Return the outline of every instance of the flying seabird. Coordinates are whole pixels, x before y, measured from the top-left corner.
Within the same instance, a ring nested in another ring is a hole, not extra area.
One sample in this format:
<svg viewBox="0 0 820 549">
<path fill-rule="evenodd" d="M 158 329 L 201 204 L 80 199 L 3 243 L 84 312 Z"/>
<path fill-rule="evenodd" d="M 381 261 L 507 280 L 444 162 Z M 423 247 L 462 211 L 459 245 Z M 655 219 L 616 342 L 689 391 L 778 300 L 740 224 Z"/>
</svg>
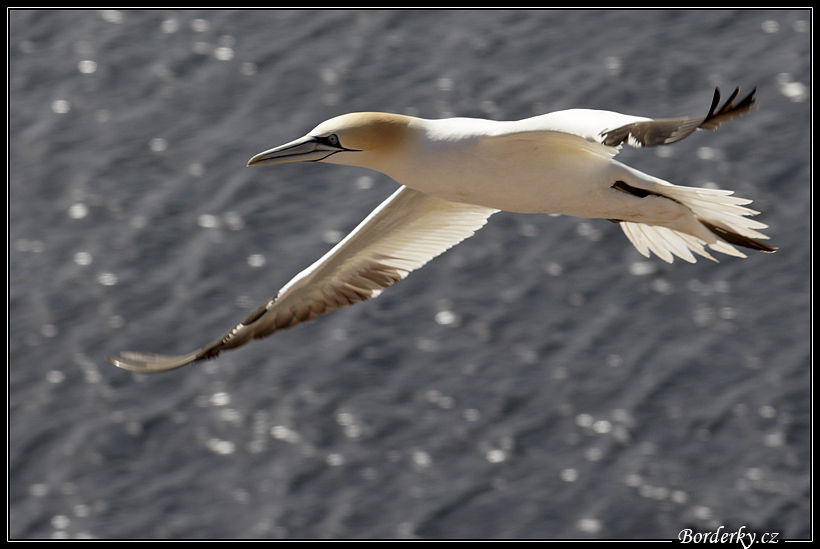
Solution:
<svg viewBox="0 0 820 549">
<path fill-rule="evenodd" d="M 629 240 L 646 258 L 652 252 L 671 264 L 674 256 L 695 263 L 695 254 L 714 260 L 706 248 L 732 256 L 745 257 L 734 245 L 770 253 L 777 249 L 756 239 L 769 238 L 757 231 L 767 226 L 748 217 L 759 213 L 745 206 L 752 201 L 731 196 L 734 191 L 677 186 L 627 166 L 613 159 L 623 144 L 638 147 L 672 144 L 700 129 L 714 130 L 723 123 L 757 108 L 753 91 L 734 105 L 739 89 L 719 108 L 720 93 L 716 88 L 710 110 L 705 116 L 654 119 L 598 110 L 574 109 L 546 114 L 519 121 L 499 121 L 463 118 L 429 120 L 408 116 L 375 112 L 344 114 L 321 123 L 306 136 L 254 156 L 247 165 L 269 165 L 305 161 L 350 165 L 374 169 L 390 176 L 402 186 L 372 212 L 350 234 L 227 333 L 199 350 L 178 356 L 125 352 L 108 360 L 122 369 L 143 373 L 167 371 L 217 354 L 349 305 L 372 298 L 446 250 L 474 234 L 497 211 L 562 214 L 586 218 L 603 218 L 619 223 Z"/>
</svg>

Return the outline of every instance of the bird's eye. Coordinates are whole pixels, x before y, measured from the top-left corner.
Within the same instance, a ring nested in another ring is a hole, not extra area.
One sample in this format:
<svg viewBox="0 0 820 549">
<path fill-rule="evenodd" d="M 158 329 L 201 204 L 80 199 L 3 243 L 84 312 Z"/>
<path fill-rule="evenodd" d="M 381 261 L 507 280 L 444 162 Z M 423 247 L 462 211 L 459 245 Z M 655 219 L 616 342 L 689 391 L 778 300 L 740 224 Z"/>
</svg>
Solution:
<svg viewBox="0 0 820 549">
<path fill-rule="evenodd" d="M 328 136 L 325 139 L 328 144 L 332 146 L 339 146 L 339 140 L 336 134 L 332 134 Z"/>
</svg>

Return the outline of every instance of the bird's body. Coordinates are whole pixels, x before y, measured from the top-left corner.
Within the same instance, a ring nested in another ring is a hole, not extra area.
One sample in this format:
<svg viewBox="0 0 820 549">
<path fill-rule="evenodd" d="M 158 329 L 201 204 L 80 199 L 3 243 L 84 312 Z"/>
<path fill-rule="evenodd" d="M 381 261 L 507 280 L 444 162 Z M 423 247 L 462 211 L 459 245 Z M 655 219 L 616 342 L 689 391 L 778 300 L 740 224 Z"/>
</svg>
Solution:
<svg viewBox="0 0 820 549">
<path fill-rule="evenodd" d="M 644 205 L 637 209 L 638 204 L 602 181 L 630 178 L 629 168 L 612 159 L 617 150 L 572 134 L 553 131 L 529 131 L 523 129 L 549 119 L 545 116 L 514 123 L 467 119 L 415 120 L 424 134 L 414 154 L 407 159 L 380 170 L 405 186 L 448 201 L 478 205 L 511 212 L 559 214 L 592 218 L 612 218 L 620 215 L 625 219 L 648 214 Z M 458 136 L 465 127 L 481 132 L 465 136 Z M 652 186 L 655 182 L 646 175 L 644 185 Z M 527 162 L 520 162 L 523 154 Z"/>
<path fill-rule="evenodd" d="M 694 263 L 694 253 L 714 260 L 705 248 L 745 258 L 733 245 L 770 252 L 776 249 L 755 239 L 768 238 L 756 230 L 767 226 L 748 217 L 758 213 L 744 206 L 751 201 L 730 196 L 732 191 L 677 186 L 624 165 L 614 159 L 621 145 L 650 146 L 672 143 L 699 129 L 712 129 L 755 108 L 753 92 L 734 106 L 737 90 L 719 110 L 717 90 L 707 116 L 653 120 L 606 111 L 572 109 L 512 122 L 459 118 L 431 120 L 386 113 L 355 113 L 329 119 L 304 137 L 254 156 L 248 164 L 276 164 L 299 161 L 316 161 L 365 167 L 381 171 L 403 185 L 340 243 L 296 277 L 225 336 L 192 353 L 176 357 L 128 352 L 110 360 L 117 366 L 139 372 L 163 371 L 215 355 L 222 351 L 316 317 L 337 308 L 368 299 L 479 229 L 494 212 L 547 213 L 617 221 L 633 244 L 647 257 L 651 251 L 670 263 L 675 256 Z"/>
</svg>

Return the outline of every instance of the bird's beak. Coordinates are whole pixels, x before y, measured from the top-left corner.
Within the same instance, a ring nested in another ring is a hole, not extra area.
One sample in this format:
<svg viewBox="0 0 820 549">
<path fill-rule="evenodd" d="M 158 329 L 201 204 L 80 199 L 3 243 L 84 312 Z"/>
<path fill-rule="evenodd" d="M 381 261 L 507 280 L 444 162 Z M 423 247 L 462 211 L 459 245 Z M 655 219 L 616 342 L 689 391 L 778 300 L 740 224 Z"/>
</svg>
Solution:
<svg viewBox="0 0 820 549">
<path fill-rule="evenodd" d="M 291 162 L 314 161 L 320 161 L 337 152 L 345 150 L 344 148 L 332 145 L 312 136 L 306 136 L 283 145 L 263 152 L 256 155 L 249 160 L 247 165 L 266 165 L 281 164 Z"/>
</svg>

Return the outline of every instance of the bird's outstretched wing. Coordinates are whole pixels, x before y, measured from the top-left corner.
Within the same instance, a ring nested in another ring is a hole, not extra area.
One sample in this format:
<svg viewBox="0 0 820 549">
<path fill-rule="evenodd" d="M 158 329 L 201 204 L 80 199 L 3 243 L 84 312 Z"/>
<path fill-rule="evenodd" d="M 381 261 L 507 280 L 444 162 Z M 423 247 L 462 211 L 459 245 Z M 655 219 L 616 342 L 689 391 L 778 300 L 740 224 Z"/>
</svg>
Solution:
<svg viewBox="0 0 820 549">
<path fill-rule="evenodd" d="M 446 201 L 402 186 L 378 207 L 344 239 L 321 258 L 290 281 L 273 297 L 231 330 L 205 347 L 184 355 L 168 356 L 145 353 L 125 352 L 108 360 L 114 365 L 133 372 L 148 373 L 166 371 L 200 360 L 214 357 L 221 352 L 244 344 L 252 339 L 264 337 L 276 331 L 309 321 L 333 310 L 377 296 L 381 291 L 453 246 L 475 233 L 496 210 L 484 207 Z"/>
<path fill-rule="evenodd" d="M 756 87 L 748 95 L 735 105 L 734 101 L 740 92 L 738 87 L 721 107 L 717 108 L 720 101 L 720 91 L 716 88 L 710 110 L 706 116 L 659 119 L 647 119 L 629 123 L 614 129 L 605 131 L 600 134 L 602 144 L 609 146 L 616 147 L 624 143 L 636 147 L 663 145 L 675 142 L 689 135 L 699 129 L 715 130 L 723 123 L 746 114 L 757 107 L 754 97 Z"/>
</svg>

